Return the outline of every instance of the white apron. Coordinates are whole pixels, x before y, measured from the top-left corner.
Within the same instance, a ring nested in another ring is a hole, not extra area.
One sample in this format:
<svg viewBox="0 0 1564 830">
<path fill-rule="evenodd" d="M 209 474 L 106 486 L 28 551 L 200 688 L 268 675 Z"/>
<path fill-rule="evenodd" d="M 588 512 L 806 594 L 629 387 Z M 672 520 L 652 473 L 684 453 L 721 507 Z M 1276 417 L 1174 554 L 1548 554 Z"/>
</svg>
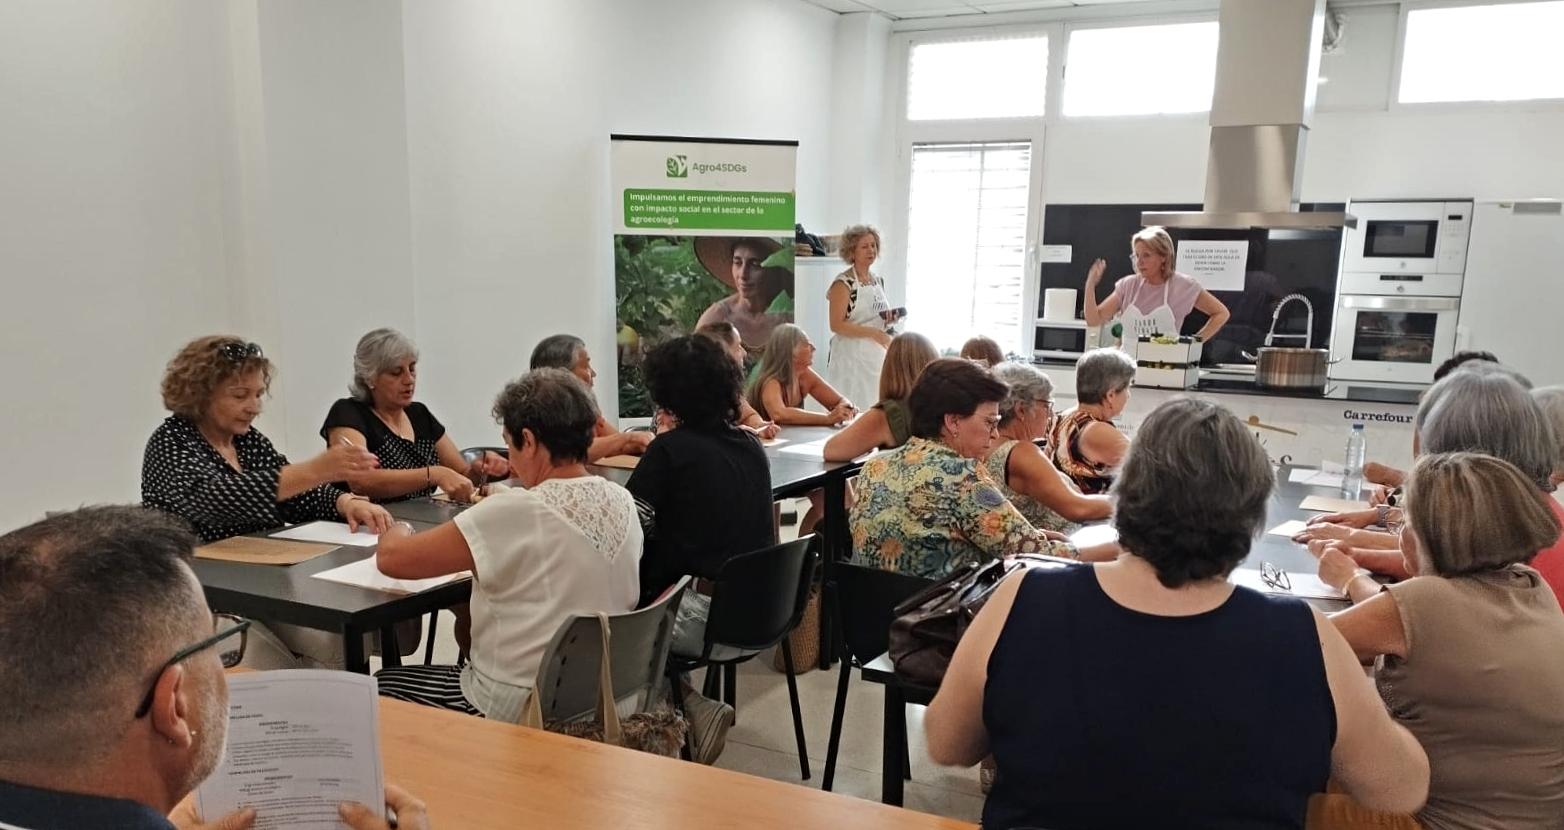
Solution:
<svg viewBox="0 0 1564 830">
<path fill-rule="evenodd" d="M 1121 349 L 1132 358 L 1136 357 L 1139 337 L 1163 334 L 1177 337 L 1179 329 L 1179 325 L 1168 301 L 1171 278 L 1163 283 L 1164 293 L 1162 304 L 1145 313 L 1140 312 L 1136 305 L 1140 288 L 1144 286 L 1144 282 L 1137 287 L 1135 295 L 1130 298 L 1121 311 L 1119 318 L 1123 329 Z"/>
<path fill-rule="evenodd" d="M 872 338 L 832 335 L 827 365 L 827 381 L 840 393 L 862 411 L 879 401 L 878 387 L 886 349 Z M 849 268 L 835 279 L 848 285 L 850 302 L 847 318 L 848 322 L 884 331 L 886 324 L 880 313 L 890 309 L 881 280 L 871 274 L 871 282 L 867 285 L 857 282 L 853 269 Z"/>
</svg>

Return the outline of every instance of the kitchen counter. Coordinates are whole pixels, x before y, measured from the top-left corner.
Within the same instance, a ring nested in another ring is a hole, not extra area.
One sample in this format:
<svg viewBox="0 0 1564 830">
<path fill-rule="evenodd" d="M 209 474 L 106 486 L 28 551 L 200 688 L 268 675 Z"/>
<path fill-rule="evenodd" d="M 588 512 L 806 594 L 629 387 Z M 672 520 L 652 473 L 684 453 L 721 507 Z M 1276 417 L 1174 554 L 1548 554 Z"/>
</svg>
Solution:
<svg viewBox="0 0 1564 830">
<path fill-rule="evenodd" d="M 1420 393 L 1428 387 L 1418 384 L 1379 384 L 1351 381 L 1328 381 L 1324 392 L 1266 388 L 1257 386 L 1252 376 L 1202 369 L 1201 378 L 1195 391 L 1224 394 L 1381 404 L 1417 405 Z M 1072 379 L 1075 367 L 1073 361 L 1032 361 L 1034 365 L 1052 377 L 1066 371 Z"/>
</svg>

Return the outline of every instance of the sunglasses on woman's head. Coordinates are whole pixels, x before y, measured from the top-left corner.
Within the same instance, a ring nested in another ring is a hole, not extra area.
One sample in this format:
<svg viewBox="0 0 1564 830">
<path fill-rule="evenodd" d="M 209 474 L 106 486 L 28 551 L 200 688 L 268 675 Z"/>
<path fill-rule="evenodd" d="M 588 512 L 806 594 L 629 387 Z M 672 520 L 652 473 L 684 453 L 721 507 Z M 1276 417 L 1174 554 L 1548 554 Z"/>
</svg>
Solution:
<svg viewBox="0 0 1564 830">
<path fill-rule="evenodd" d="M 257 358 L 263 355 L 261 347 L 253 342 L 244 343 L 230 342 L 219 347 L 218 351 L 225 358 L 235 363 L 242 363 L 248 359 Z"/>
</svg>

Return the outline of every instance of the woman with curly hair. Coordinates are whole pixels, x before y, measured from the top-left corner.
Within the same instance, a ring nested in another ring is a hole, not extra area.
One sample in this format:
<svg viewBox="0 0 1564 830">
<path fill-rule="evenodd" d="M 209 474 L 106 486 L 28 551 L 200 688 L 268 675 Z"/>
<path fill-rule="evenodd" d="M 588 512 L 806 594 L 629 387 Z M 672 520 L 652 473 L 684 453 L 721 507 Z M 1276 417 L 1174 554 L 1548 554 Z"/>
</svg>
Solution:
<svg viewBox="0 0 1564 830">
<path fill-rule="evenodd" d="M 362 525 L 378 533 L 390 526 L 389 513 L 365 499 L 333 485 L 376 467 L 376 457 L 364 448 L 341 443 L 306 461 L 291 464 L 252 423 L 261 412 L 274 367 L 257 345 L 230 336 L 207 336 L 188 343 L 169 363 L 162 382 L 163 405 L 172 413 L 151 435 L 145 450 L 142 472 L 143 504 L 184 518 L 205 542 L 315 519 L 346 521 L 353 529 Z"/>
<path fill-rule="evenodd" d="M 1181 827 L 1303 827 L 1310 795 L 1324 792 L 1329 778 L 1369 808 L 1408 813 L 1422 804 L 1429 787 L 1428 758 L 1410 732 L 1390 720 L 1347 642 L 1321 614 L 1293 597 L 1272 597 L 1226 581 L 1263 528 L 1274 479 L 1266 454 L 1236 415 L 1210 402 L 1176 397 L 1146 416 L 1115 485 L 1115 523 L 1124 552 L 1115 560 L 1086 567 L 1023 570 L 1003 580 L 963 635 L 924 722 L 930 755 L 938 764 L 971 765 L 992 754 L 998 772 L 982 816 L 984 827 L 1043 826 L 1061 828 L 1166 826 L 1173 815 Z"/>
<path fill-rule="evenodd" d="M 258 345 L 233 336 L 206 336 L 187 343 L 169 363 L 162 381 L 163 404 L 172 414 L 151 434 L 144 452 L 141 485 L 143 505 L 183 518 L 204 542 L 279 528 L 285 524 L 313 520 L 339 520 L 380 533 L 391 525 L 391 516 L 382 508 L 331 483 L 354 478 L 376 467 L 376 457 L 363 447 L 341 442 L 305 461 L 291 464 L 252 423 L 259 416 L 274 368 Z M 277 624 L 252 628 L 252 641 L 269 647 L 252 648 L 246 662 L 256 668 L 296 667 L 301 656 L 310 665 L 340 668 L 344 662 L 342 638 L 331 633 Z"/>
<path fill-rule="evenodd" d="M 757 438 L 738 425 L 740 374 L 737 366 L 716 341 L 696 334 L 670 340 L 648 353 L 643 372 L 650 396 L 668 429 L 648 448 L 626 485 L 638 503 L 647 536 L 640 569 L 643 602 L 653 597 L 685 575 L 714 579 L 729 558 L 765 548 L 775 541 L 769 464 Z M 709 763 L 721 752 L 727 729 L 733 724 L 733 707 L 686 690 L 683 697 L 695 759 Z M 677 654 L 699 656 L 703 651 L 710 599 L 698 581 L 693 590 L 685 591 L 676 615 L 672 648 Z"/>
</svg>

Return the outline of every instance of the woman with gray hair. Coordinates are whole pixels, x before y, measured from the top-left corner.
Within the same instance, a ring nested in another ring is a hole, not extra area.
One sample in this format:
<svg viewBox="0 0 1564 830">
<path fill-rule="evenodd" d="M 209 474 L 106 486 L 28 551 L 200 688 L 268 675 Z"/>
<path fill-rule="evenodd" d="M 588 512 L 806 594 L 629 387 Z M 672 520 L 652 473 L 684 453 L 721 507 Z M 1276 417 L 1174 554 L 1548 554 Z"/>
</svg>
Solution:
<svg viewBox="0 0 1564 830">
<path fill-rule="evenodd" d="M 1000 404 L 999 442 L 989 453 L 985 462 L 986 470 L 1003 493 L 1034 526 L 1067 533 L 1074 530 L 1080 522 L 1105 519 L 1111 515 L 1112 505 L 1107 495 L 1083 495 L 1034 442 L 1048 437 L 1053 422 L 1052 383 L 1046 374 L 1028 364 L 1005 363 L 993 370 L 994 376 L 1009 386 L 1009 393 Z"/>
<path fill-rule="evenodd" d="M 401 521 L 380 536 L 376 565 L 384 574 L 398 578 L 427 578 L 468 571 L 473 574 L 471 659 L 467 664 L 389 668 L 378 674 L 382 695 L 517 723 L 537 673 L 540 658 L 559 625 L 571 615 L 627 612 L 637 605 L 643 536 L 633 497 L 624 488 L 589 473 L 585 467 L 598 410 L 587 387 L 565 370 L 539 368 L 508 384 L 495 400 L 494 417 L 501 423 L 511 466 L 523 487 L 500 490 L 437 528 L 414 535 L 413 527 Z"/>
<path fill-rule="evenodd" d="M 984 827 L 1161 827 L 1174 815 L 1181 827 L 1304 827 L 1308 801 L 1332 780 L 1372 809 L 1411 811 L 1421 805 L 1428 788 L 1428 760 L 1408 730 L 1395 724 L 1377 699 L 1346 641 L 1323 616 L 1296 597 L 1272 597 L 1227 581 L 1265 525 L 1274 479 L 1266 454 L 1236 415 L 1208 401 L 1179 397 L 1154 409 L 1138 432 L 1114 488 L 1121 556 L 1089 566 L 1020 569 L 1002 581 L 962 636 L 924 722 L 929 754 L 940 765 L 971 765 L 992 754 L 998 775 L 984 807 Z M 1040 693 L 1067 705 L 1039 705 Z"/>
<path fill-rule="evenodd" d="M 1553 543 L 1561 531 L 1560 519 L 1537 499 L 1537 476 L 1490 455 L 1454 451 L 1420 455 L 1406 484 L 1406 522 L 1397 540 L 1413 578 L 1385 587 L 1361 574 L 1351 557 L 1332 547 L 1321 557 L 1321 579 L 1352 596 L 1356 605 L 1330 618 L 1362 660 L 1375 660 L 1375 681 L 1390 713 L 1416 735 L 1427 752 L 1433 773 L 1427 803 L 1415 817 L 1420 826 L 1434 830 L 1477 827 L 1557 827 L 1564 812 L 1564 709 L 1564 614 L 1553 591 L 1527 562 L 1539 546 Z M 1389 827 L 1349 803 L 1323 808 L 1320 826 Z M 1435 429 L 1436 411 L 1427 426 Z"/>
<path fill-rule="evenodd" d="M 359 339 L 354 355 L 350 397 L 337 400 L 330 409 L 319 432 L 330 447 L 345 443 L 366 448 L 379 459 L 379 467 L 352 475 L 346 482 L 353 492 L 381 503 L 430 496 L 437 486 L 456 501 L 470 501 L 480 480 L 506 478 L 510 467 L 498 453 L 488 452 L 469 464 L 443 426 L 423 403 L 414 401 L 417 377 L 418 350 L 410 338 L 391 328 L 371 330 Z"/>
<path fill-rule="evenodd" d="M 1514 372 L 1499 365 L 1477 363 L 1459 369 L 1429 388 L 1423 397 L 1414 420 L 1414 454 L 1461 452 L 1474 452 L 1494 456 L 1518 468 L 1534 486 L 1534 495 L 1564 521 L 1564 507 L 1548 495 L 1554 490 L 1553 476 L 1560 452 L 1554 430 L 1540 406 Z M 1305 537 L 1316 556 L 1329 547 L 1339 550 L 1370 571 L 1400 578 L 1411 576 L 1401 552 L 1401 541 L 1394 532 L 1359 529 L 1326 523 L 1309 526 Z M 1537 553 L 1531 563 L 1557 592 L 1564 592 L 1564 537 Z"/>
<path fill-rule="evenodd" d="M 593 388 L 597 374 L 591 363 L 591 358 L 584 341 L 574 335 L 556 334 L 545 338 L 537 344 L 530 357 L 530 369 L 554 368 L 566 370 L 579 379 L 589 390 Z M 606 457 L 618 455 L 641 455 L 654 437 L 652 431 L 622 432 L 609 423 L 599 412 L 593 428 L 593 439 L 587 455 L 588 464 Z"/>
<path fill-rule="evenodd" d="M 1077 406 L 1063 413 L 1054 425 L 1050 442 L 1053 461 L 1083 494 L 1094 495 L 1106 492 L 1113 481 L 1113 470 L 1121 463 L 1130 442 L 1112 422 L 1126 407 L 1130 398 L 1130 387 L 1135 375 L 1135 362 L 1117 348 L 1101 348 L 1086 352 L 1076 363 Z"/>
<path fill-rule="evenodd" d="M 1556 441 L 1560 450 L 1560 455 L 1556 462 L 1551 478 L 1555 494 L 1557 494 L 1559 485 L 1564 482 L 1564 386 L 1548 386 L 1533 389 L 1532 394 L 1553 429 Z"/>
</svg>

